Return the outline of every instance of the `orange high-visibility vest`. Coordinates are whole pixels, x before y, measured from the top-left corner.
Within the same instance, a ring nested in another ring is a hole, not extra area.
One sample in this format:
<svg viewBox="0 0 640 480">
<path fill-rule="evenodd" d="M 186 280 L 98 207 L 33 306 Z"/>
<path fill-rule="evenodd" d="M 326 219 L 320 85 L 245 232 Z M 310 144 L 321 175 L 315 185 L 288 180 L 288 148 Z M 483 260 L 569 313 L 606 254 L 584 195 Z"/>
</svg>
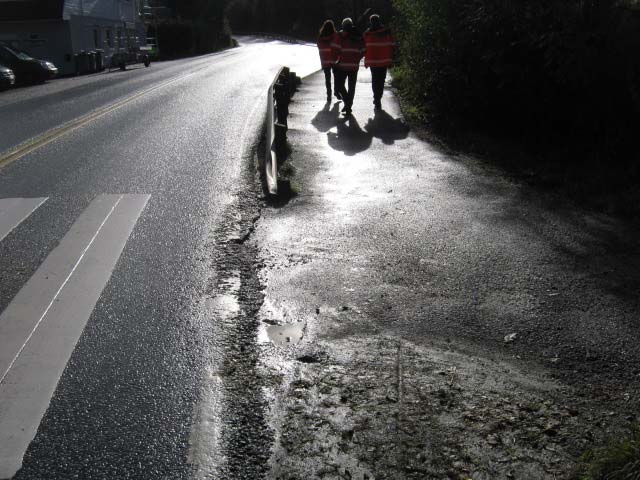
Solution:
<svg viewBox="0 0 640 480">
<path fill-rule="evenodd" d="M 352 34 L 342 31 L 335 37 L 334 50 L 338 56 L 338 68 L 344 71 L 351 72 L 358 71 L 360 62 L 364 54 L 365 49 L 362 37 L 358 34 Z"/>
<path fill-rule="evenodd" d="M 381 29 L 365 31 L 364 38 L 366 47 L 365 62 L 365 67 L 388 67 L 392 65 L 393 61 L 393 52 L 395 45 L 395 40 L 389 28 L 383 27 Z"/>
<path fill-rule="evenodd" d="M 338 33 L 333 33 L 327 36 L 322 36 L 318 38 L 317 42 L 322 68 L 330 67 L 334 65 L 338 58 L 332 44 L 335 43 L 335 37 Z"/>
</svg>

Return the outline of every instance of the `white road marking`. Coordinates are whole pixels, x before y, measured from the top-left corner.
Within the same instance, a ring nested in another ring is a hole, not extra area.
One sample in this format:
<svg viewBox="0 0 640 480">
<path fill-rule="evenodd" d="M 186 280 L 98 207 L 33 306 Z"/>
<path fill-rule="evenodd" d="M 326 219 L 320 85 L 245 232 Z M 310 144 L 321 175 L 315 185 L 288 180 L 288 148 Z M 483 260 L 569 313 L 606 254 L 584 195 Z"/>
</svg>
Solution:
<svg viewBox="0 0 640 480">
<path fill-rule="evenodd" d="M 21 466 L 23 455 L 35 434 L 66 365 L 141 213 L 149 200 L 149 195 L 102 195 L 94 200 L 78 219 L 67 234 L 16 296 L 0 317 L 0 433 L 0 478 L 11 478 Z"/>
<path fill-rule="evenodd" d="M 31 198 L 27 199 L 19 198 L 11 198 L 7 199 L 0 199 L 0 241 L 4 239 L 7 235 L 47 200 L 47 198 Z"/>
</svg>

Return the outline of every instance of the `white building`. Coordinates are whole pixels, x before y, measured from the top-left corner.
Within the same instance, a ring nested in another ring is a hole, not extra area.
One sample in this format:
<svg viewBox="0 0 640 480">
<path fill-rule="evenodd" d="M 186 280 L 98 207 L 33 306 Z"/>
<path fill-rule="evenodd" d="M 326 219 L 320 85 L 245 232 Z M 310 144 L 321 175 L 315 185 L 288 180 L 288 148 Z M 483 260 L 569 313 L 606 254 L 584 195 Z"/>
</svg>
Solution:
<svg viewBox="0 0 640 480">
<path fill-rule="evenodd" d="M 14 46 L 29 53 L 36 58 L 49 60 L 57 66 L 62 74 L 71 74 L 77 70 L 74 55 L 82 51 L 103 50 L 106 61 L 120 48 L 126 48 L 137 41 L 144 45 L 146 41 L 145 28 L 140 14 L 144 0 L 0 0 L 0 41 Z"/>
</svg>

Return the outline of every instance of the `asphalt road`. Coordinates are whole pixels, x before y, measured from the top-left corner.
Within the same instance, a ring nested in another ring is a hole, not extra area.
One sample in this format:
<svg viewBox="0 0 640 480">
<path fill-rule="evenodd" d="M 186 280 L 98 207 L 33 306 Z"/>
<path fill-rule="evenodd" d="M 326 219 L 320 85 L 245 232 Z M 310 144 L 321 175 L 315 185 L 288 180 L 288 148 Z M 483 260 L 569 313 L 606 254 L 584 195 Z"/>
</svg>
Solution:
<svg viewBox="0 0 640 480">
<path fill-rule="evenodd" d="M 317 54 L 312 47 L 242 37 L 240 47 L 217 54 L 84 77 L 57 80 L 44 85 L 0 93 L 0 155 L 59 126 L 89 114 L 89 119 L 0 169 L 0 280 L 1 343 L 0 420 L 4 447 L 18 443 L 7 425 L 22 431 L 21 417 L 39 427 L 15 479 L 119 478 L 188 478 L 194 471 L 188 460 L 195 405 L 201 388 L 203 356 L 209 338 L 198 305 L 212 276 L 210 237 L 221 225 L 235 199 L 245 194 L 266 105 L 266 89 L 281 65 L 288 65 L 301 76 L 317 70 Z M 40 366 L 51 372 L 44 386 L 29 383 Z M 12 475 L 12 459 L 0 454 L 0 478 Z M 40 423 L 38 411 L 49 406 Z"/>
</svg>

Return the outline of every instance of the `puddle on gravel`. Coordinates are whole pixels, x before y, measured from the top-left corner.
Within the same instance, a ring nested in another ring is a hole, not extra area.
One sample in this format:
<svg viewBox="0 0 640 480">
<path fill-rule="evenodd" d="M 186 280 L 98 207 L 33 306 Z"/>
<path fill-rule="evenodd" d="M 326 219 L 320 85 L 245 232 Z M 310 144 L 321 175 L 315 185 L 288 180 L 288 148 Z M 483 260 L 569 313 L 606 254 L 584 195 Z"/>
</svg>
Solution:
<svg viewBox="0 0 640 480">
<path fill-rule="evenodd" d="M 296 323 L 298 324 L 272 325 L 266 327 L 266 338 L 262 338 L 261 340 L 268 341 L 278 345 L 297 344 L 302 340 L 304 323 Z"/>
</svg>

